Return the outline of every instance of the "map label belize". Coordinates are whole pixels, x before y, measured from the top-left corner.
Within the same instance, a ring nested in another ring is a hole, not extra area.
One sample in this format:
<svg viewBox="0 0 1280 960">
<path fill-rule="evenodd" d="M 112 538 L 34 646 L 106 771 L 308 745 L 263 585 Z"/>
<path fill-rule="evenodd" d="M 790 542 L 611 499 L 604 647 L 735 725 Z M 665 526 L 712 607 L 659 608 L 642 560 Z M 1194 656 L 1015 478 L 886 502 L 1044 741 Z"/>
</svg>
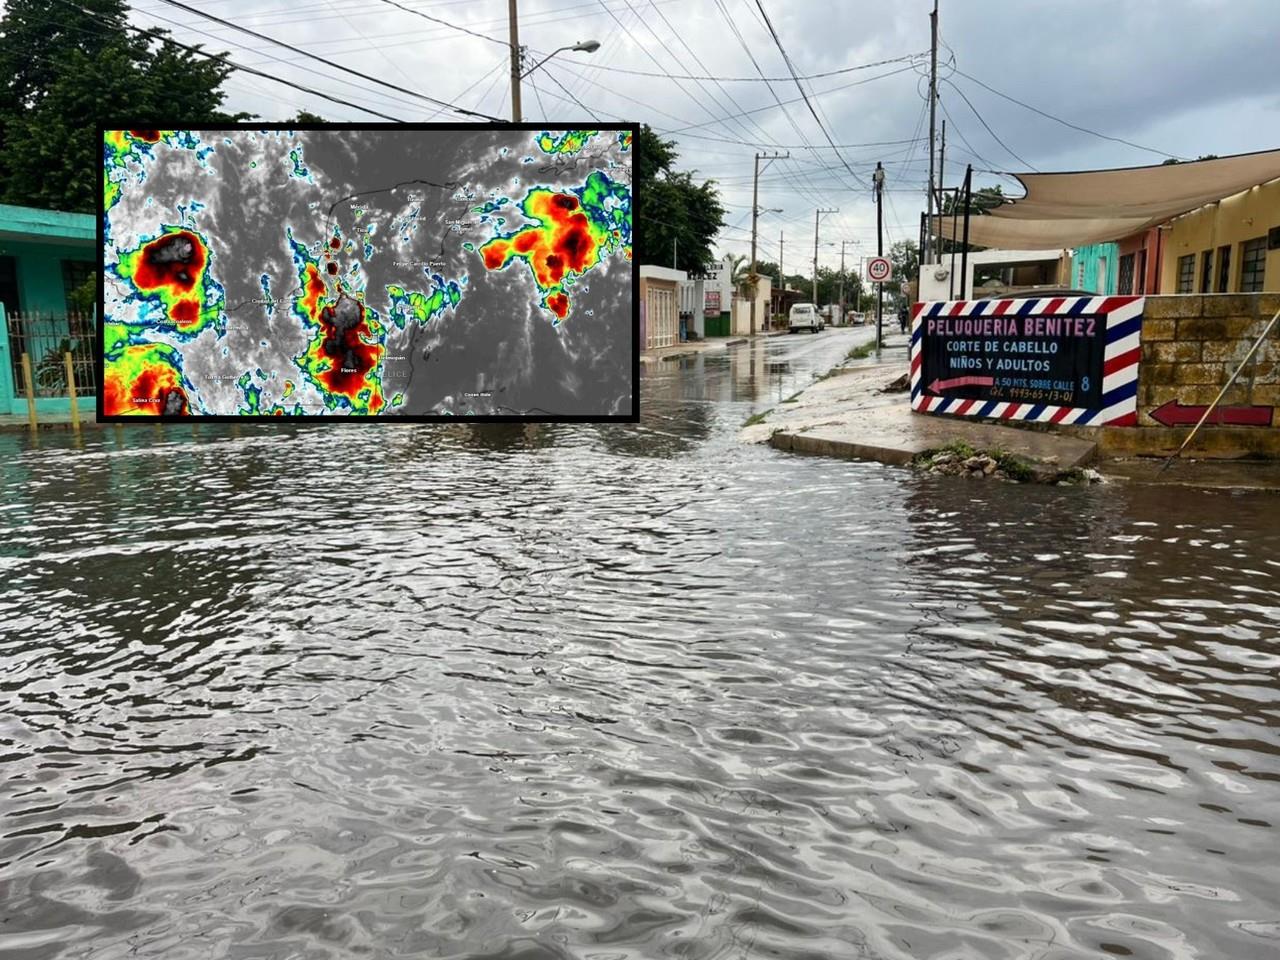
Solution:
<svg viewBox="0 0 1280 960">
<path fill-rule="evenodd" d="M 202 417 L 359 417 L 424 420 L 451 418 L 636 420 L 637 416 L 637 265 L 632 257 L 633 126 L 553 130 L 531 125 L 413 125 L 309 126 L 240 124 L 207 129 L 108 129 L 103 131 L 102 278 L 99 416 L 107 420 Z"/>
</svg>

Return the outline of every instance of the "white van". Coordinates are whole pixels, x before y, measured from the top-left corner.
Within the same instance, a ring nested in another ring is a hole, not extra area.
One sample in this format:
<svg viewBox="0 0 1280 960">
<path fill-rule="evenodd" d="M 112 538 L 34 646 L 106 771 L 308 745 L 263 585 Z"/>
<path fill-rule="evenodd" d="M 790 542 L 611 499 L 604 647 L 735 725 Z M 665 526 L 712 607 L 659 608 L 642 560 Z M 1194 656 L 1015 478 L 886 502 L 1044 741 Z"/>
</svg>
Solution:
<svg viewBox="0 0 1280 960">
<path fill-rule="evenodd" d="M 822 330 L 824 325 L 822 316 L 814 303 L 797 303 L 790 308 L 789 317 L 789 330 L 794 333 L 797 329 L 806 328 L 816 333 Z"/>
</svg>

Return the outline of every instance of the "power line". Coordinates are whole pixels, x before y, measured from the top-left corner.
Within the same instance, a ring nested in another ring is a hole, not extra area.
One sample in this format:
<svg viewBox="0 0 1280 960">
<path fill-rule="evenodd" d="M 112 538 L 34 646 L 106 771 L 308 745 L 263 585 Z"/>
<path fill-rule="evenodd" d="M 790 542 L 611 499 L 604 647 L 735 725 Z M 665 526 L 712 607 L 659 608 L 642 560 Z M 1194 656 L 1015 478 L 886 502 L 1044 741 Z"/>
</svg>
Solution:
<svg viewBox="0 0 1280 960">
<path fill-rule="evenodd" d="M 499 122 L 501 118 L 466 109 L 391 83 L 331 61 L 325 61 L 326 66 L 438 106 L 444 107 L 458 114 Z M 260 40 L 265 41 L 312 59 L 317 59 L 311 54 L 284 41 L 279 40 L 211 14 L 205 13 L 178 0 L 159 0 L 168 5 L 205 18 Z"/>
<path fill-rule="evenodd" d="M 956 68 L 954 72 L 977 84 L 992 93 L 1002 98 L 1051 120 L 1075 130 L 1106 140 L 1119 143 L 1167 158 L 1183 160 L 1187 159 L 1167 152 L 1144 146 L 1122 138 L 1111 136 L 1077 125 L 1015 98 L 991 87 L 982 81 Z"/>
<path fill-rule="evenodd" d="M 816 123 L 830 145 L 834 148 L 834 141 L 813 105 L 799 78 L 792 62 L 763 6 L 762 0 L 755 0 L 755 5 L 759 10 L 766 26 L 785 63 Z M 837 153 L 837 157 L 855 181 L 865 188 L 867 184 L 852 168 L 842 156 Z"/>
<path fill-rule="evenodd" d="M 428 15 L 418 10 L 404 6 L 394 0 L 380 0 L 383 3 L 423 19 L 480 39 L 486 40 L 510 48 L 510 44 L 508 42 L 492 36 L 474 31 L 460 25 Z"/>
<path fill-rule="evenodd" d="M 352 108 L 371 115 L 396 122 L 405 122 L 401 119 L 376 110 L 314 89 L 266 72 L 242 65 L 226 57 L 206 52 L 196 47 L 181 43 L 169 36 L 158 36 L 155 30 L 147 30 L 124 23 L 122 27 L 138 35 L 159 40 L 163 43 L 172 45 L 204 58 L 221 63 L 235 70 L 265 78 L 327 101 Z M 65 3 L 89 17 L 93 22 L 102 23 L 94 11 L 88 10 L 69 0 L 64 0 Z"/>
<path fill-rule="evenodd" d="M 1034 172 L 1039 172 L 1037 168 L 1023 159 L 1008 146 L 992 129 L 962 90 L 949 80 L 944 80 L 949 86 L 959 94 L 986 130 L 1002 147 L 1009 154 L 1020 163 L 1029 168 Z"/>
<path fill-rule="evenodd" d="M 784 82 L 789 81 L 792 77 L 752 77 L 657 73 L 618 67 L 596 67 L 602 71 L 642 77 L 698 81 L 734 82 L 739 83 Z M 811 80 L 841 75 L 885 65 L 913 60 L 920 54 L 912 54 L 803 76 L 798 79 Z M 584 61 L 565 58 L 563 62 L 577 64 L 583 66 L 597 66 Z"/>
</svg>

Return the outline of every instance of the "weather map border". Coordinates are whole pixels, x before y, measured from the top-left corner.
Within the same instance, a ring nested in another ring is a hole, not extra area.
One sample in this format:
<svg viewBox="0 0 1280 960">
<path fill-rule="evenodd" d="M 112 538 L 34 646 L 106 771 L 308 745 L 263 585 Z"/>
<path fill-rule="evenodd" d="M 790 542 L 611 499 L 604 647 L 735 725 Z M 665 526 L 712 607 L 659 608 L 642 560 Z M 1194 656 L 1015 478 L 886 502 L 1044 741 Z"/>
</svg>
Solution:
<svg viewBox="0 0 1280 960">
<path fill-rule="evenodd" d="M 1034 422 L 1116 427 L 1137 425 L 1137 392 L 1141 347 L 1141 333 L 1145 296 L 1070 296 L 916 302 L 913 306 L 910 348 L 910 375 L 911 407 L 915 412 Z M 986 400 L 926 394 L 923 373 L 924 319 L 936 317 L 1065 316 L 1097 315 L 1105 317 L 1104 335 L 1102 403 L 1098 408 L 1066 406 L 1030 402 Z"/>
<path fill-rule="evenodd" d="M 97 327 L 93 350 L 97 381 L 96 412 L 97 421 L 112 424 L 285 422 L 459 423 L 638 423 L 640 419 L 641 344 L 639 259 L 631 257 L 632 334 L 631 339 L 631 412 L 627 414 L 557 414 L 549 412 L 516 414 L 369 414 L 335 413 L 256 415 L 232 414 L 109 414 L 105 410 L 105 267 L 107 208 L 105 196 L 107 169 L 105 158 L 96 164 L 97 282 Z M 515 122 L 489 123 L 446 122 L 432 123 L 397 122 L 307 123 L 232 121 L 198 124 L 150 119 L 147 123 L 117 119 L 96 125 L 97 142 L 102 143 L 108 131 L 135 130 L 228 131 L 307 131 L 358 132 L 362 131 L 498 133 L 591 130 L 613 134 L 630 133 L 632 143 L 638 143 L 641 130 L 640 123 L 591 121 L 587 123 Z M 634 215 L 636 204 L 633 152 L 632 158 L 631 207 Z"/>
</svg>

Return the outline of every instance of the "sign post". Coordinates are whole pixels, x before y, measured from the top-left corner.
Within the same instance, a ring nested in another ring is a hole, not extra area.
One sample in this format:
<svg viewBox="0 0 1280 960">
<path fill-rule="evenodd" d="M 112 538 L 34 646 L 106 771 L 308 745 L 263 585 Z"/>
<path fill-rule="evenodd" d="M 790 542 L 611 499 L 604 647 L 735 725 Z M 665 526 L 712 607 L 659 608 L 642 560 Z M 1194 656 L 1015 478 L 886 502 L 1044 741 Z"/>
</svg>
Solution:
<svg viewBox="0 0 1280 960">
<path fill-rule="evenodd" d="M 884 283 L 890 279 L 892 274 L 892 266 L 890 261 L 882 256 L 871 257 L 867 262 L 866 267 L 868 279 L 877 284 L 878 303 L 877 310 L 877 330 L 876 337 L 877 353 L 879 352 L 882 342 L 882 308 Z"/>
</svg>

